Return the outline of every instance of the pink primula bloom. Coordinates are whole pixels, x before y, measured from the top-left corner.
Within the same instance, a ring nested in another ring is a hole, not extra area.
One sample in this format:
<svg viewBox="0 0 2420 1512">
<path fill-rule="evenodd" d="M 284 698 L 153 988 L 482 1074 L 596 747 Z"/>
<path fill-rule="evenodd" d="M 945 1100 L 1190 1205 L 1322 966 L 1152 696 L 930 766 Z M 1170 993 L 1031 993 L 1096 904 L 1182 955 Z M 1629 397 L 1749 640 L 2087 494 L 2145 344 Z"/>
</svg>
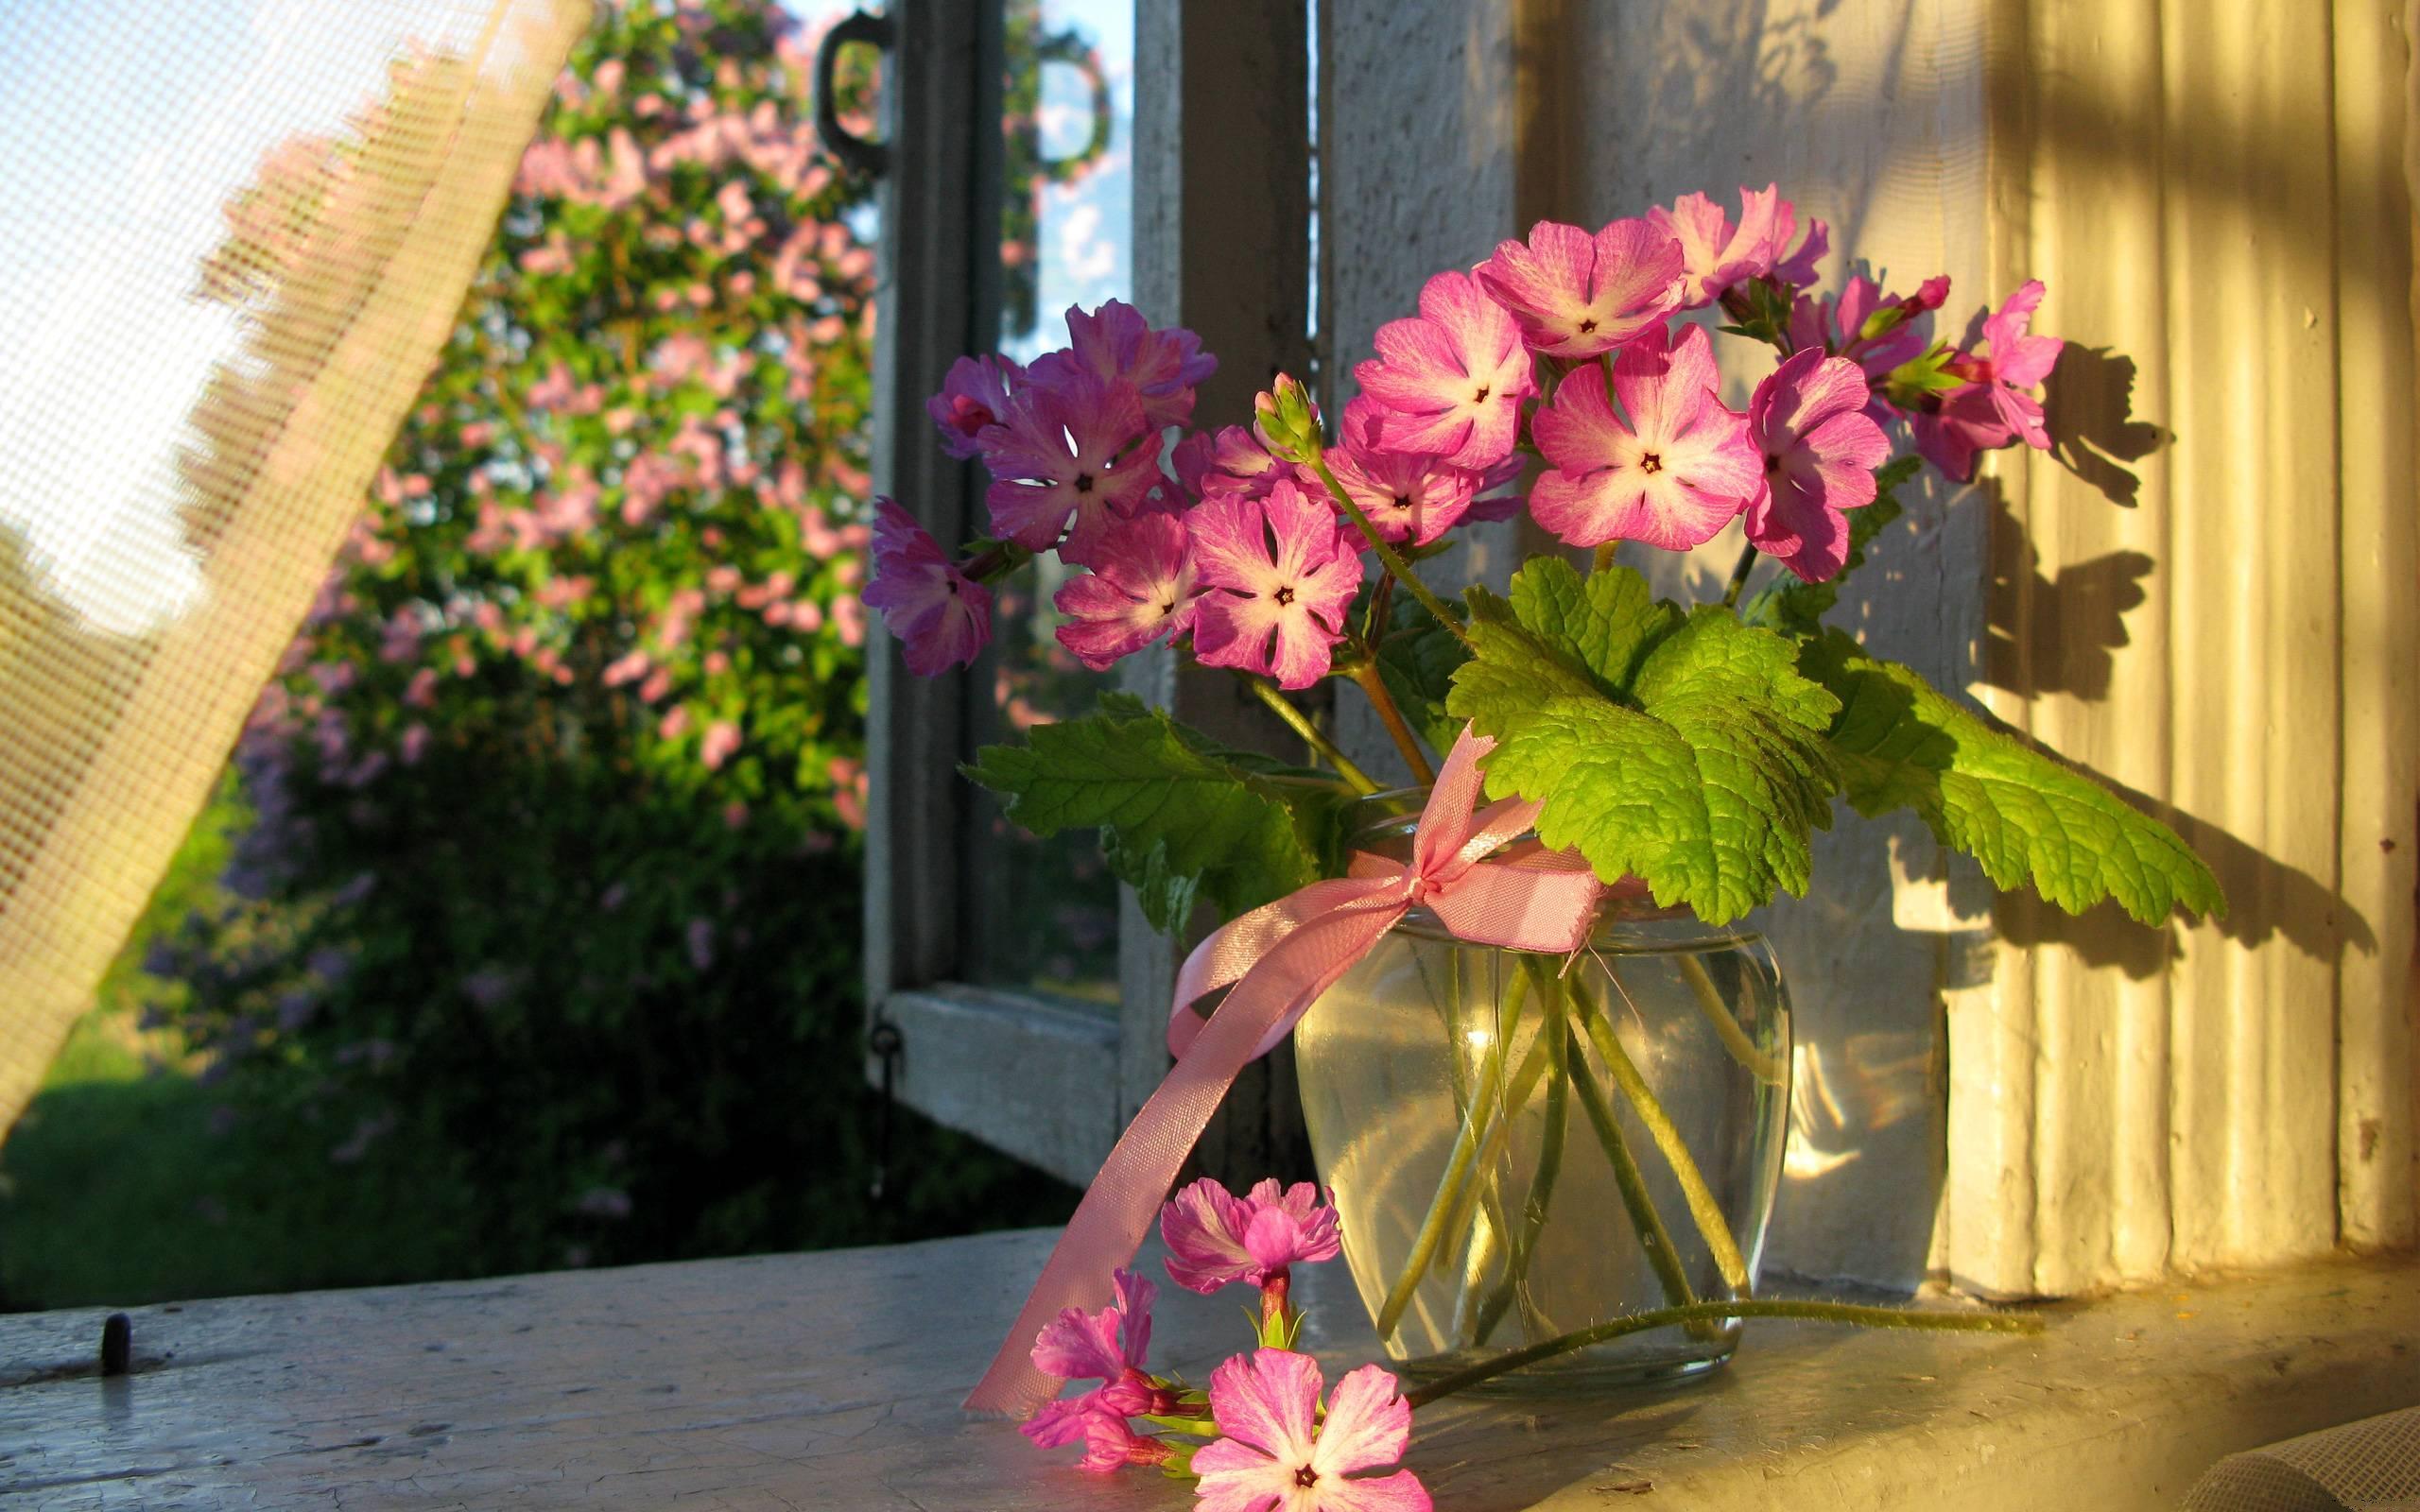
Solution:
<svg viewBox="0 0 2420 1512">
<path fill-rule="evenodd" d="M 1539 478 L 1530 505 L 1538 523 L 1573 546 L 1593 546 L 1618 540 L 1636 540 L 1664 549 L 1685 550 L 1709 540 L 1744 507 L 1760 484 L 1759 458 L 1747 440 L 1747 417 L 1725 407 L 1714 392 L 1718 376 L 1705 329 L 1692 324 L 1668 352 L 1663 335 L 1652 333 L 1623 350 L 1615 362 L 1611 397 L 1600 364 L 1575 369 L 1533 421 L 1533 433 L 1551 468 Z M 1624 415 L 1616 415 L 1611 399 L 1618 398 Z"/>
<path fill-rule="evenodd" d="M 1222 496 L 1203 503 L 1187 516 L 1201 584 L 1206 591 L 1199 601 L 1194 631 L 1196 658 L 1204 665 L 1237 667 L 1272 676 L 1288 691 L 1309 687 L 1325 675 L 1363 570 L 1359 556 L 1340 536 L 1333 511 L 1288 481 L 1277 484 L 1264 500 Z"/>
<path fill-rule="evenodd" d="M 1272 456 L 1252 429 L 1230 424 L 1215 434 L 1200 431 L 1184 438 L 1173 450 L 1171 460 L 1179 481 L 1188 494 L 1197 499 L 1227 494 L 1254 498 L 1264 497 L 1278 481 L 1292 475 L 1290 466 Z"/>
<path fill-rule="evenodd" d="M 951 457 L 967 458 L 977 454 L 977 438 L 984 428 L 1000 422 L 1008 410 L 1011 393 L 1024 385 L 1026 374 L 1018 365 L 1002 356 L 960 357 L 952 366 L 940 391 L 927 401 L 927 411 L 941 432 L 942 448 Z"/>
<path fill-rule="evenodd" d="M 1475 275 L 1481 286 L 1511 313 L 1533 352 L 1564 358 L 1587 357 L 1618 348 L 1679 308 L 1683 254 L 1678 239 L 1640 217 L 1616 220 L 1592 236 L 1578 227 L 1542 220 L 1532 228 L 1527 244 L 1507 239 Z"/>
<path fill-rule="evenodd" d="M 1226 1361 L 1213 1373 L 1208 1393 L 1218 1427 L 1224 1436 L 1201 1448 L 1193 1458 L 1200 1512 L 1432 1512 L 1432 1499 L 1410 1470 L 1356 1479 L 1353 1472 L 1391 1466 L 1400 1459 L 1409 1442 L 1411 1414 L 1393 1376 L 1375 1365 L 1361 1366 L 1340 1380 L 1322 1420 L 1318 1415 L 1322 1375 L 1310 1356 L 1265 1348 Z"/>
<path fill-rule="evenodd" d="M 1162 1209 L 1159 1229 L 1170 1254 L 1165 1263 L 1170 1278 L 1179 1285 L 1205 1296 L 1236 1281 L 1263 1286 L 1295 1263 L 1326 1261 L 1340 1253 L 1334 1208 L 1321 1205 L 1319 1189 L 1307 1181 L 1283 1189 L 1273 1177 L 1260 1181 L 1245 1196 L 1236 1196 L 1214 1179 L 1204 1177 L 1179 1190 Z"/>
<path fill-rule="evenodd" d="M 1829 250 L 1827 223 L 1819 217 L 1810 219 L 1806 235 L 1794 252 L 1783 253 L 1789 243 L 1795 208 L 1784 200 L 1777 217 L 1779 224 L 1773 244 L 1777 260 L 1770 273 L 1779 282 L 1797 287 L 1810 286 L 1819 281 L 1818 264 Z"/>
<path fill-rule="evenodd" d="M 1108 1473 L 1128 1466 L 1152 1466 L 1166 1464 L 1172 1454 L 1169 1445 L 1162 1438 L 1135 1434 L 1124 1419 L 1104 1412 L 1090 1415 L 1082 1427 L 1086 1451 L 1078 1468 L 1093 1473 Z"/>
<path fill-rule="evenodd" d="M 1394 320 L 1380 327 L 1374 341 L 1378 357 L 1358 364 L 1354 373 L 1362 389 L 1384 407 L 1380 440 L 1387 449 L 1436 455 L 1455 466 L 1480 470 L 1493 466 L 1512 454 L 1517 439 L 1521 400 L 1537 391 L 1531 360 L 1513 318 L 1468 274 L 1447 270 L 1431 277 L 1421 293 L 1419 318 Z"/>
<path fill-rule="evenodd" d="M 1013 398 L 1002 424 L 986 429 L 978 440 L 994 480 L 986 495 L 994 530 L 1032 551 L 1049 550 L 1066 530 L 1062 558 L 1087 565 L 1112 521 L 1131 515 L 1160 477 L 1157 450 L 1133 394 L 1115 391 L 1083 373 L 1063 373 L 1050 386 L 1034 382 Z"/>
<path fill-rule="evenodd" d="M 1815 349 L 1857 363 L 1874 390 L 1870 395 L 1863 411 L 1877 422 L 1887 422 L 1892 411 L 1877 388 L 1893 369 L 1925 351 L 1925 338 L 1912 320 L 1916 312 L 1938 307 L 1938 299 L 1928 305 L 1922 301 L 1936 289 L 1945 297 L 1946 280 L 1929 281 L 1919 294 L 1904 300 L 1886 295 L 1875 281 L 1861 275 L 1850 277 L 1837 301 L 1828 297 L 1800 296 L 1793 304 L 1789 329 L 1791 345 L 1798 350 Z M 1874 316 L 1895 306 L 1909 310 L 1909 318 L 1870 339 L 1861 334 Z"/>
<path fill-rule="evenodd" d="M 1188 422 L 1194 405 L 1196 386 L 1218 370 L 1217 357 L 1201 352 L 1199 335 L 1185 328 L 1153 329 L 1133 306 L 1111 299 L 1090 315 L 1072 305 L 1065 314 L 1071 347 L 1036 359 L 1029 378 L 1037 385 L 1060 385 L 1076 376 L 1089 376 L 1109 391 L 1132 394 L 1138 403 L 1145 421 L 1153 431 Z"/>
<path fill-rule="evenodd" d="M 1701 192 L 1683 195 L 1670 208 L 1655 207 L 1647 212 L 1650 223 L 1680 241 L 1685 262 L 1682 308 L 1692 309 L 1713 304 L 1733 284 L 1771 270 L 1776 259 L 1774 240 L 1782 200 L 1774 184 L 1761 192 L 1741 188 L 1742 215 L 1736 226 L 1723 209 Z"/>
<path fill-rule="evenodd" d="M 1747 540 L 1808 582 L 1824 581 L 1841 572 L 1847 551 L 1848 526 L 1842 511 L 1870 504 L 1876 493 L 1873 471 L 1890 457 L 1890 444 L 1880 427 L 1863 412 L 1869 392 L 1864 374 L 1854 361 L 1809 347 L 1788 359 L 1758 387 L 1749 408 L 1750 436 L 1764 462 L 1764 478 L 1748 510 Z"/>
<path fill-rule="evenodd" d="M 1039 1448 L 1053 1448 L 1085 1439 L 1093 1423 L 1105 1420 L 1123 1426 L 1127 1417 L 1175 1410 L 1175 1393 L 1142 1371 L 1151 1330 L 1150 1309 L 1157 1287 L 1148 1279 L 1123 1269 L 1115 1272 L 1115 1301 L 1096 1314 L 1069 1307 L 1039 1332 L 1030 1354 L 1034 1366 L 1046 1374 L 1065 1380 L 1101 1382 L 1092 1390 L 1045 1403 L 1020 1429 Z M 1088 1452 L 1086 1468 L 1110 1469 L 1115 1465 L 1096 1465 Z"/>
<path fill-rule="evenodd" d="M 1921 408 L 1908 416 L 1917 452 L 1954 482 L 1972 482 L 1978 455 L 2013 444 L 2016 437 L 1999 414 L 1985 385 L 1970 385 L 1945 394 L 1925 395 Z"/>
<path fill-rule="evenodd" d="M 894 500 L 877 499 L 873 553 L 876 576 L 861 595 L 866 604 L 881 611 L 893 635 L 901 641 L 909 669 L 921 676 L 933 676 L 952 665 L 970 663 L 989 639 L 992 600 L 988 591 L 960 573 L 931 537 Z"/>
<path fill-rule="evenodd" d="M 1521 459 L 1516 455 L 1486 472 L 1455 467 L 1431 455 L 1386 451 L 1379 440 L 1387 412 L 1367 395 L 1355 398 L 1345 408 L 1339 444 L 1325 454 L 1335 479 L 1387 540 L 1427 545 L 1472 514 L 1478 492 L 1518 474 Z M 1313 476 L 1305 476 L 1299 486 L 1314 495 L 1324 490 Z"/>
<path fill-rule="evenodd" d="M 1152 510 L 1115 524 L 1095 556 L 1090 573 L 1068 579 L 1054 594 L 1053 605 L 1068 620 L 1056 630 L 1057 639 L 1091 670 L 1102 671 L 1126 656 L 1165 637 L 1183 636 L 1192 628 L 1199 591 L 1187 531 L 1182 520 L 1170 511 Z"/>
<path fill-rule="evenodd" d="M 2061 338 L 2029 335 L 2028 328 L 2047 291 L 2041 280 L 2029 280 L 1995 313 L 1984 318 L 1979 348 L 1952 359 L 1950 369 L 1985 387 L 1994 409 L 2014 438 L 2036 449 L 2048 451 L 2050 445 L 2042 406 L 2027 391 L 2046 380 L 2064 348 Z"/>
</svg>

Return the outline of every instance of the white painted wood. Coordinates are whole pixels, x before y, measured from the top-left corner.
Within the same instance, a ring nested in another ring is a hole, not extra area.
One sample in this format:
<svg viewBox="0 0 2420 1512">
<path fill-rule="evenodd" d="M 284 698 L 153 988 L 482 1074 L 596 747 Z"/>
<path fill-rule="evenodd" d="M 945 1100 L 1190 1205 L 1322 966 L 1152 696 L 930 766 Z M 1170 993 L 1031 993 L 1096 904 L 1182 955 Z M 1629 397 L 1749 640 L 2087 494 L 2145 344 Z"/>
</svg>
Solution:
<svg viewBox="0 0 2420 1512">
<path fill-rule="evenodd" d="M 959 984 L 893 992 L 886 1001 L 886 1018 L 901 1034 L 902 1048 L 894 1071 L 894 1094 L 910 1107 L 1077 1186 L 1088 1184 L 1123 1126 L 1115 1095 L 1120 1037 L 1118 1021 L 1106 1012 L 1079 1005 Z"/>
<path fill-rule="evenodd" d="M 966 1419 L 956 1405 L 1008 1323 L 1053 1235 L 1030 1230 L 906 1246 L 133 1309 L 131 1375 L 103 1381 L 93 1370 L 102 1314 L 93 1310 L 0 1317 L 0 1502 L 49 1509 L 528 1508 L 987 1512 L 1190 1507 L 1190 1491 L 1147 1472 L 1095 1478 L 1029 1448 L 1008 1422 Z M 1777 1505 L 1932 1512 L 2025 1512 L 2074 1504 L 2081 1485 L 2103 1512 L 2165 1512 L 2197 1474 L 2226 1453 L 2419 1401 L 2420 1276 L 2408 1262 L 2364 1262 L 2060 1309 L 2038 1340 L 1842 1331 L 1757 1323 L 1727 1375 L 1697 1388 L 1438 1403 L 1418 1415 L 1409 1463 L 1454 1512 L 1643 1506 L 1764 1512 Z M 1154 1363 L 1199 1380 L 1246 1334 L 1231 1298 L 1163 1294 L 1154 1336 Z M 1339 1266 L 1299 1272 L 1312 1347 L 1334 1375 L 1374 1356 L 1374 1343 Z"/>
</svg>

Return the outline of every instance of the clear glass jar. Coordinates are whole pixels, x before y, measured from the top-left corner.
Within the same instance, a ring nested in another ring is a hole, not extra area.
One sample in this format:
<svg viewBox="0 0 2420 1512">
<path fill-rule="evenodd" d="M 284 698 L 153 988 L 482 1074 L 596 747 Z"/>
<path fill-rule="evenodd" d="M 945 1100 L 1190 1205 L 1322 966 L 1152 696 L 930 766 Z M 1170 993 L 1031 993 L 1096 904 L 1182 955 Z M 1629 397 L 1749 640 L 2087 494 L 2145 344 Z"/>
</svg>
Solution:
<svg viewBox="0 0 2420 1512">
<path fill-rule="evenodd" d="M 1780 1173 L 1789 1109 L 1789 1017 L 1777 965 L 1762 937 L 1618 896 L 1606 902 L 1588 950 L 1570 960 L 1456 940 L 1423 908 L 1413 911 L 1310 1009 L 1294 1037 L 1307 1129 L 1323 1180 L 1334 1190 L 1349 1268 L 1391 1356 L 1412 1377 L 1443 1375 L 1504 1351 L 1674 1303 L 1750 1296 Z M 1629 1334 L 1559 1355 L 1491 1383 L 1511 1390 L 1679 1378 L 1713 1369 L 1737 1348 L 1738 1319 Z M 1355 848 L 1407 857 L 1421 792 L 1365 799 Z"/>
</svg>

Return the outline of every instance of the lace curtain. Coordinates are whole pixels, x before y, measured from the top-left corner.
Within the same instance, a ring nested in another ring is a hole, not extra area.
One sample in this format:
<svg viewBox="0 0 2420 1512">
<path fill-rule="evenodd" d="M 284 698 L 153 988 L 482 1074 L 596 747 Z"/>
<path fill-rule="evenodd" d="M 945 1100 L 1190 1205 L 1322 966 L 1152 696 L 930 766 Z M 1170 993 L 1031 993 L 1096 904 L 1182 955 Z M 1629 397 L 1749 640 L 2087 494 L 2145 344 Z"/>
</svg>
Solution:
<svg viewBox="0 0 2420 1512">
<path fill-rule="evenodd" d="M 256 695 L 294 634 L 456 316 L 558 71 L 590 16 L 588 0 L 86 0 L 17 17 L 0 42 L 0 326 L 10 337 L 0 369 L 0 1129 L 19 1114 L 209 794 Z"/>
</svg>

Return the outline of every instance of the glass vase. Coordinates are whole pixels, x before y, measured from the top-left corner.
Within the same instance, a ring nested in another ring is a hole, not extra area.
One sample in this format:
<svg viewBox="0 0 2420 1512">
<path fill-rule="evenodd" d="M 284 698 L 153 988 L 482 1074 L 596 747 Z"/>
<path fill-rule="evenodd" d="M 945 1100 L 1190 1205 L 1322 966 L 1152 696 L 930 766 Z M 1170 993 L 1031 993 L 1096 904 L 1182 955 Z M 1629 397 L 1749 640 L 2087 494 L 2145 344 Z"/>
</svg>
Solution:
<svg viewBox="0 0 2420 1512">
<path fill-rule="evenodd" d="M 1789 1108 L 1788 1005 L 1773 954 L 1759 936 L 1616 898 L 1605 905 L 1588 949 L 1570 959 L 1460 941 L 1416 908 L 1315 1005 L 1295 1031 L 1297 1067 L 1310 1141 L 1339 1211 L 1347 1264 L 1391 1357 L 1414 1379 L 1448 1374 L 1500 1353 L 1657 1308 L 1751 1296 L 1781 1166 Z M 1736 1349 L 1741 1323 L 1732 1318 L 1633 1333 L 1554 1356 L 1492 1383 L 1510 1390 L 1677 1379 L 1714 1369 Z M 1361 849 L 1407 850 L 1411 818 L 1396 812 L 1365 825 Z"/>
</svg>

